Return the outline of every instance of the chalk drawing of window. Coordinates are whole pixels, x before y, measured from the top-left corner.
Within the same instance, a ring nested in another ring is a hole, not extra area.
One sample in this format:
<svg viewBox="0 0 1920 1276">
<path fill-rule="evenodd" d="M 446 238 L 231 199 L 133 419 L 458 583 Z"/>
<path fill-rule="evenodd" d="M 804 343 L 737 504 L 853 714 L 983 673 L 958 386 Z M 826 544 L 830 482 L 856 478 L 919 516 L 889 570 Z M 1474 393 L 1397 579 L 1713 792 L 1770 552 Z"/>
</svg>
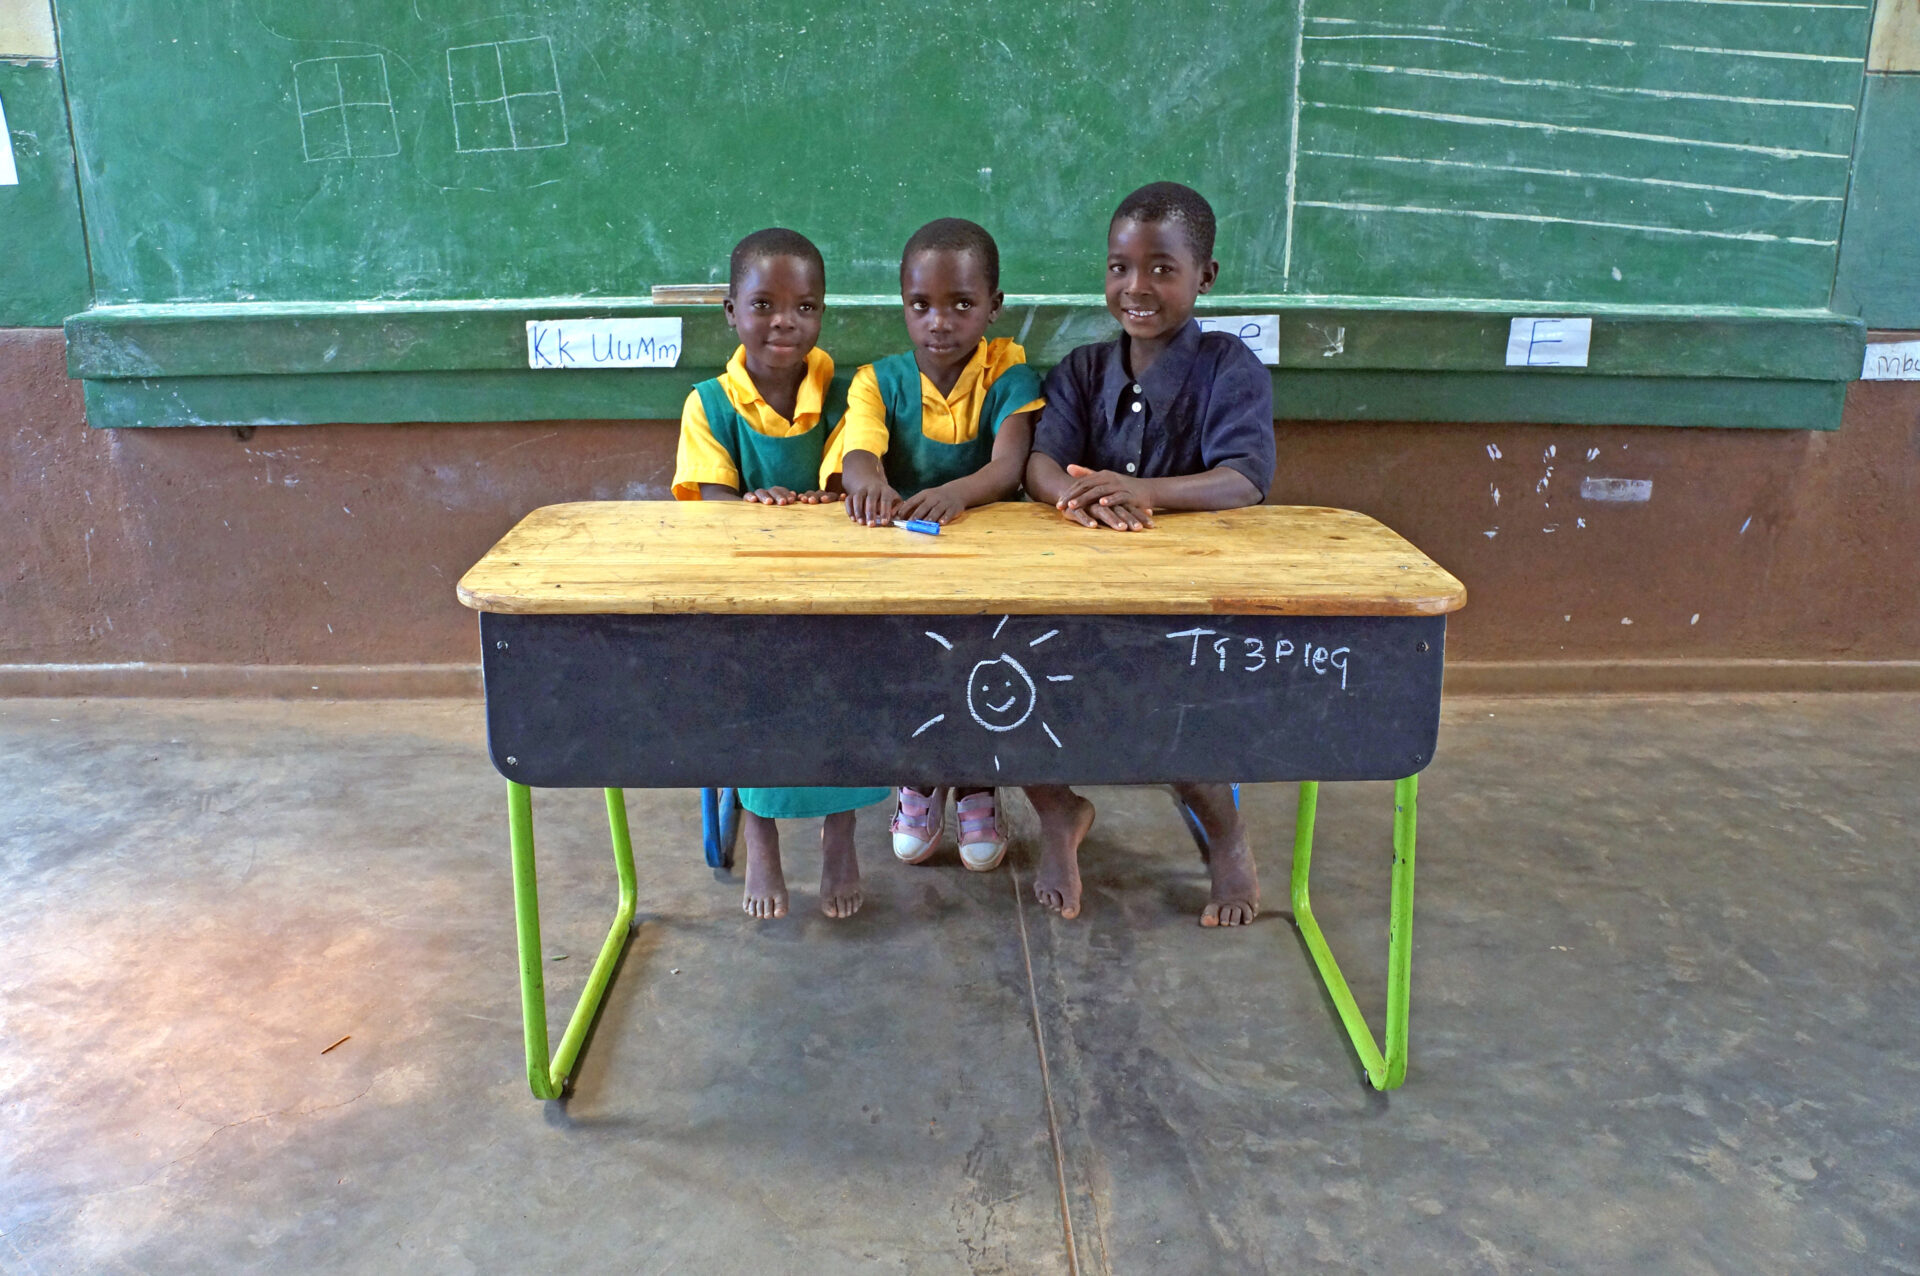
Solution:
<svg viewBox="0 0 1920 1276">
<path fill-rule="evenodd" d="M 551 43 L 546 36 L 450 48 L 447 57 L 457 152 L 474 152 L 539 149 L 566 145 L 568 139 L 565 115 Z"/>
<path fill-rule="evenodd" d="M 384 56 L 377 54 L 324 57 L 294 63 L 293 69 L 305 160 L 311 161 L 392 156 L 400 151 Z"/>
</svg>

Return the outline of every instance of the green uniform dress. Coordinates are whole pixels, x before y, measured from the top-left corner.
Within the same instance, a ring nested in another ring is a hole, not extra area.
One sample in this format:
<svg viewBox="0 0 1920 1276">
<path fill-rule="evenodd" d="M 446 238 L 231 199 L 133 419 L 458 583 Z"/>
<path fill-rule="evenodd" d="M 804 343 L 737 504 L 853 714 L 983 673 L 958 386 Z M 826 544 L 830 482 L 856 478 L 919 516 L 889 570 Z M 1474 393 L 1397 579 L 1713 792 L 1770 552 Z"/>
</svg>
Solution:
<svg viewBox="0 0 1920 1276">
<path fill-rule="evenodd" d="M 912 351 L 878 360 L 873 364 L 874 376 L 885 408 L 889 442 L 883 464 L 887 480 L 903 498 L 974 473 L 990 462 L 997 429 L 1008 415 L 1041 397 L 1042 383 L 1037 373 L 1024 362 L 1007 367 L 988 389 L 982 402 L 978 433 L 972 440 L 954 445 L 928 438 L 923 430 L 921 374 Z"/>
<path fill-rule="evenodd" d="M 717 378 L 696 385 L 712 436 L 727 450 L 740 474 L 742 492 L 781 485 L 797 492 L 817 489 L 825 439 L 844 410 L 845 388 L 838 380 L 829 388 L 820 420 L 806 433 L 779 439 L 757 432 L 742 419 Z M 783 787 L 738 789 L 741 804 L 749 811 L 764 818 L 812 818 L 848 811 L 883 800 L 891 790 L 884 788 Z"/>
</svg>

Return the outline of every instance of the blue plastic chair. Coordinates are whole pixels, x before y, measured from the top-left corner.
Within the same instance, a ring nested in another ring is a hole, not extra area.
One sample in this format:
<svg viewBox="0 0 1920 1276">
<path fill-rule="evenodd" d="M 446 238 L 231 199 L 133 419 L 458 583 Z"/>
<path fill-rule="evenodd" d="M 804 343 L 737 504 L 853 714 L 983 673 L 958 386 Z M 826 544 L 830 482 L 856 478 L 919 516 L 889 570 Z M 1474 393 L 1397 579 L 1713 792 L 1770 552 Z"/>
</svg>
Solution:
<svg viewBox="0 0 1920 1276">
<path fill-rule="evenodd" d="M 1209 841 L 1203 826 L 1194 810 L 1184 802 L 1175 799 L 1187 828 L 1203 858 L 1207 857 L 1210 852 Z M 1236 808 L 1240 805 L 1240 785 L 1236 783 L 1230 787 Z"/>
<path fill-rule="evenodd" d="M 702 790 L 703 842 L 706 863 L 709 867 L 731 870 L 734 860 L 734 851 L 739 825 L 739 807 L 737 790 L 733 788 L 708 788 Z"/>
</svg>

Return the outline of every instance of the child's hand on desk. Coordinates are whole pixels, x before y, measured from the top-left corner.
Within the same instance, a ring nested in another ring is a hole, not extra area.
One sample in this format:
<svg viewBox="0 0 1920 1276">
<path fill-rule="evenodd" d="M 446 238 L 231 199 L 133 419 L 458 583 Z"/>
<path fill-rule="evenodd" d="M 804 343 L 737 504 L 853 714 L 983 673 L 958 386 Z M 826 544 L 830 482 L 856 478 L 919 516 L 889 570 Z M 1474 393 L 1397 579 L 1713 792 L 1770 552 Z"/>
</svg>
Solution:
<svg viewBox="0 0 1920 1276">
<path fill-rule="evenodd" d="M 773 505 L 832 503 L 840 499 L 840 493 L 825 491 L 796 492 L 783 487 L 774 486 L 750 491 L 740 498 L 745 501 Z"/>
<path fill-rule="evenodd" d="M 863 482 L 847 477 L 845 498 L 849 519 L 868 526 L 889 526 L 897 514 L 901 499 L 896 490 L 884 481 Z"/>
<path fill-rule="evenodd" d="M 958 518 L 968 507 L 964 497 L 949 490 L 949 484 L 926 489 L 899 502 L 893 517 L 900 519 L 920 519 L 946 524 Z"/>
<path fill-rule="evenodd" d="M 1153 527 L 1151 493 L 1146 481 L 1110 471 L 1097 471 L 1075 464 L 1066 467 L 1067 473 L 1074 481 L 1068 491 L 1056 504 L 1069 518 L 1088 526 L 1104 525 L 1116 530 L 1135 531 Z"/>
</svg>

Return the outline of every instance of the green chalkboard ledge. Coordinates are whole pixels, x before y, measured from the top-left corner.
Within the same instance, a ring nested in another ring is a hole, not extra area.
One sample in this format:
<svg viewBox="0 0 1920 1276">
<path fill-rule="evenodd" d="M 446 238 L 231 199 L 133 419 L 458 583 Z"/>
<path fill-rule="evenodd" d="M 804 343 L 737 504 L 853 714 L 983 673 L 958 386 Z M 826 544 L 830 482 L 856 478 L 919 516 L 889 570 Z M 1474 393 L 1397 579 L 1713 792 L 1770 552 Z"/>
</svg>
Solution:
<svg viewBox="0 0 1920 1276">
<path fill-rule="evenodd" d="M 89 421 L 98 428 L 370 422 L 676 418 L 690 383 L 719 371 L 735 345 L 717 305 L 656 305 L 642 298 L 129 305 L 98 307 L 66 320 L 70 375 L 84 382 Z M 1846 383 L 1860 374 L 1865 331 L 1860 319 L 1819 310 L 1551 305 L 1529 302 L 1241 295 L 1203 298 L 1202 316 L 1276 316 L 1275 402 L 1282 419 L 1625 424 L 1831 429 L 1839 425 Z M 534 370 L 528 367 L 528 320 L 588 317 L 682 317 L 684 346 L 678 367 L 662 370 Z M 1033 363 L 1048 368 L 1077 345 L 1111 337 L 1116 329 L 1098 296 L 1049 295 L 1012 297 L 994 333 L 1021 339 Z M 906 347 L 896 297 L 848 296 L 830 299 L 821 342 L 845 369 Z M 1591 364 L 1585 368 L 1508 369 L 1505 350 L 1513 317 L 1591 316 Z"/>
</svg>

